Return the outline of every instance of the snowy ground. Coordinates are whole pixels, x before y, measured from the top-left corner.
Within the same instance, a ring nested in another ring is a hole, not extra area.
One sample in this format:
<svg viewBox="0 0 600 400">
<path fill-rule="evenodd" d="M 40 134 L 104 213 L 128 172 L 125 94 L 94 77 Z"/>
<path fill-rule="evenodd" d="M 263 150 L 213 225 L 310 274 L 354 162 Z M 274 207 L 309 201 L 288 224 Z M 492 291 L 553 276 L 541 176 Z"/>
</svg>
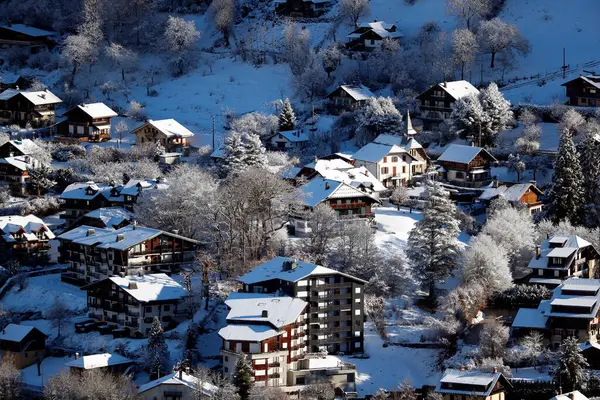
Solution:
<svg viewBox="0 0 600 400">
<path fill-rule="evenodd" d="M 38 376 L 38 368 L 36 364 L 34 364 L 22 370 L 21 375 L 23 382 L 28 385 L 39 387 L 43 387 L 47 382 L 49 378 L 63 371 L 68 371 L 69 367 L 65 365 L 68 362 L 73 360 L 73 358 L 65 357 L 47 357 L 42 362 L 40 369 L 41 374 Z"/>
</svg>

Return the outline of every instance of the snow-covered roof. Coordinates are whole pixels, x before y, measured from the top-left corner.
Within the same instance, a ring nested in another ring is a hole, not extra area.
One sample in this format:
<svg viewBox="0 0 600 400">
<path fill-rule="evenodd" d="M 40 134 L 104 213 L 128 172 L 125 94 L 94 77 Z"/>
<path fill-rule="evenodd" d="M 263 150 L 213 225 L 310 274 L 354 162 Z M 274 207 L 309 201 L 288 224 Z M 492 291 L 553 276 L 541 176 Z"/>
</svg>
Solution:
<svg viewBox="0 0 600 400">
<path fill-rule="evenodd" d="M 39 91 L 21 91 L 20 93 L 32 103 L 35 105 L 43 105 L 60 103 L 63 101 L 48 90 L 41 90 Z"/>
<path fill-rule="evenodd" d="M 4 328 L 0 333 L 0 341 L 20 342 L 35 328 L 31 326 L 20 325 L 11 323 Z"/>
<path fill-rule="evenodd" d="M 340 88 L 356 101 L 361 101 L 366 100 L 370 98 L 374 98 L 375 96 L 370 90 L 369 88 L 363 85 L 341 85 Z"/>
<path fill-rule="evenodd" d="M 372 141 L 375 143 L 379 144 L 383 144 L 392 146 L 395 145 L 401 147 L 405 145 L 405 138 L 401 136 L 386 134 L 380 134 Z"/>
<path fill-rule="evenodd" d="M 348 170 L 354 168 L 354 166 L 344 160 L 340 159 L 334 159 L 330 160 L 322 159 L 318 159 L 307 164 L 303 167 L 313 169 L 320 173 L 329 170 Z"/>
<path fill-rule="evenodd" d="M 550 301 L 551 308 L 547 314 L 551 317 L 571 318 L 580 319 L 590 319 L 596 316 L 600 307 L 600 293 L 594 292 L 592 288 L 596 287 L 600 287 L 600 280 L 594 279 L 589 279 L 569 278 L 564 284 L 555 289 L 552 299 Z M 582 289 L 577 293 L 578 289 Z"/>
<path fill-rule="evenodd" d="M 274 329 L 267 325 L 245 324 L 230 324 L 220 329 L 218 333 L 225 340 L 239 340 L 255 342 L 261 341 L 273 337 L 281 335 L 285 331 Z"/>
<path fill-rule="evenodd" d="M 382 38 L 399 38 L 404 36 L 399 32 L 390 32 L 395 25 L 390 23 L 386 23 L 383 21 L 374 21 L 370 22 L 361 23 L 358 29 L 352 32 L 350 35 L 357 33 L 358 30 L 363 30 L 366 28 L 374 32 Z"/>
<path fill-rule="evenodd" d="M 30 156 L 20 155 L 19 156 L 7 157 L 0 159 L 0 164 L 7 164 L 11 165 L 21 171 L 25 171 L 29 168 L 34 167 L 38 160 Z"/>
<path fill-rule="evenodd" d="M 448 369 L 441 378 L 440 382 L 435 391 L 439 393 L 450 394 L 458 394 L 482 396 L 489 396 L 499 378 L 503 375 L 499 372 L 493 373 L 488 373 L 480 371 L 475 371 Z M 451 385 L 456 386 L 456 388 L 448 387 Z"/>
<path fill-rule="evenodd" d="M 510 185 L 502 185 L 495 188 L 493 187 L 485 189 L 483 193 L 479 197 L 480 200 L 491 200 L 497 197 L 501 197 L 505 198 L 508 202 L 520 202 L 521 197 L 530 189 L 534 190 L 539 193 L 541 192 L 533 184 L 529 183 L 519 183 L 521 184 Z"/>
<path fill-rule="evenodd" d="M 268 323 L 275 328 L 280 328 L 294 322 L 306 307 L 307 303 L 301 299 L 287 296 L 277 296 L 272 294 L 244 293 L 232 292 L 224 303 L 231 309 L 227 316 L 227 321 L 243 322 L 250 323 L 254 322 L 259 323 Z"/>
<path fill-rule="evenodd" d="M 178 300 L 186 295 L 186 290 L 176 281 L 164 273 L 158 273 L 139 276 L 133 276 L 121 277 L 115 276 L 108 278 L 112 282 L 120 287 L 137 300 L 141 302 L 166 301 L 169 300 Z"/>
<path fill-rule="evenodd" d="M 353 158 L 357 160 L 375 163 L 380 161 L 391 153 L 397 154 L 406 153 L 406 151 L 404 148 L 397 146 L 392 146 L 385 144 L 381 144 L 372 142 L 364 146 L 353 155 Z"/>
<path fill-rule="evenodd" d="M 120 225 L 122 222 L 130 220 L 133 218 L 133 214 L 129 211 L 121 207 L 107 207 L 101 208 L 89 212 L 82 217 L 92 218 L 100 220 L 107 227 L 114 227 Z"/>
<path fill-rule="evenodd" d="M 72 109 L 77 108 L 81 110 L 92 118 L 96 119 L 97 118 L 105 118 L 118 116 L 118 114 L 105 104 L 101 102 L 96 102 L 98 103 L 93 103 L 78 105 Z"/>
<path fill-rule="evenodd" d="M 375 202 L 380 202 L 368 194 L 357 189 L 343 182 L 321 178 L 314 178 L 299 188 L 304 203 L 310 207 L 314 207 L 326 200 L 336 198 L 345 198 L 370 198 Z"/>
<path fill-rule="evenodd" d="M 194 376 L 182 371 L 179 372 L 174 372 L 140 386 L 138 392 L 142 393 L 161 385 L 183 385 L 193 389 L 201 391 L 203 395 L 211 396 L 219 389 L 210 382 L 201 380 Z"/>
<path fill-rule="evenodd" d="M 549 268 L 556 269 L 568 269 L 570 264 L 571 263 L 565 263 L 561 266 L 554 265 L 551 267 L 549 266 L 548 257 L 567 258 L 571 257 L 577 250 L 590 246 L 591 246 L 591 243 L 575 235 L 554 235 L 550 238 L 544 241 L 540 246 L 540 256 L 538 259 L 537 255 L 532 256 L 528 265 L 529 268 L 536 269 L 545 269 Z M 558 245 L 561 247 L 551 247 L 551 245 Z"/>
<path fill-rule="evenodd" d="M 6 242 L 15 242 L 17 241 L 14 236 L 18 233 L 22 233 L 23 237 L 28 241 L 37 241 L 39 240 L 35 233 L 41 231 L 45 232 L 45 235 L 48 240 L 54 239 L 56 237 L 43 221 L 39 218 L 31 214 L 26 216 L 13 215 L 11 216 L 0 216 L 0 233 Z"/>
<path fill-rule="evenodd" d="M 291 130 L 289 131 L 280 131 L 278 134 L 282 136 L 286 139 L 291 142 L 306 142 L 310 140 L 310 138 L 302 131 L 304 130 Z"/>
<path fill-rule="evenodd" d="M 194 136 L 194 134 L 174 119 L 170 119 L 156 120 L 150 120 L 145 124 L 133 130 L 132 133 L 136 133 L 139 129 L 148 124 L 149 124 L 161 132 L 167 137 L 190 137 Z"/>
<path fill-rule="evenodd" d="M 0 74 L 0 82 L 4 83 L 5 84 L 13 84 L 17 82 L 22 76 L 18 74 L 7 71 L 2 71 Z"/>
<path fill-rule="evenodd" d="M 585 76 L 584 75 L 580 75 L 580 76 L 574 79 L 569 81 L 562 84 L 562 86 L 566 86 L 568 84 L 572 82 L 580 79 L 593 86 L 599 89 L 600 89 L 600 76 L 589 75 Z"/>
<path fill-rule="evenodd" d="M 134 361 L 122 356 L 117 354 L 107 353 L 101 353 L 92 355 L 82 356 L 65 364 L 70 367 L 88 370 L 92 369 L 101 368 L 123 364 L 127 364 L 134 363 Z"/>
<path fill-rule="evenodd" d="M 376 192 L 381 192 L 387 190 L 387 189 L 374 175 L 370 173 L 365 166 L 344 170 L 327 169 L 325 170 L 319 171 L 320 176 L 325 179 L 339 181 L 347 184 L 355 188 L 362 186 L 366 187 Z"/>
<path fill-rule="evenodd" d="M 560 394 L 553 397 L 551 400 L 588 400 L 588 397 L 587 397 L 577 390 L 575 390 L 575 391 L 567 393 Z"/>
<path fill-rule="evenodd" d="M 590 294 L 596 294 L 600 289 L 600 280 L 594 279 L 584 279 L 570 278 L 563 282 L 560 288 L 561 292 L 563 291 L 568 292 L 576 292 Z"/>
<path fill-rule="evenodd" d="M 56 35 L 56 32 L 45 30 L 27 25 L 23 24 L 15 24 L 7 25 L 9 24 L 4 24 L 0 26 L 0 27 L 6 29 L 10 30 L 30 36 L 35 37 L 43 37 L 52 36 Z"/>
<path fill-rule="evenodd" d="M 551 300 L 551 305 L 554 306 L 581 307 L 592 307 L 597 303 L 598 299 L 594 297 L 580 296 L 581 297 L 558 298 Z"/>
<path fill-rule="evenodd" d="M 525 308 L 520 308 L 517 313 L 512 324 L 512 328 L 544 329 L 545 329 L 547 325 L 548 316 L 546 312 L 550 305 L 544 305 L 544 307 L 538 307 L 537 309 Z"/>
<path fill-rule="evenodd" d="M 468 95 L 473 94 L 478 95 L 480 91 L 469 82 L 464 80 L 459 81 L 455 81 L 439 83 L 438 86 L 448 93 L 455 99 L 457 100 Z"/>
<path fill-rule="evenodd" d="M 302 168 L 289 166 L 283 169 L 280 174 L 280 178 L 285 179 L 295 179 L 298 175 L 301 169 Z"/>
<path fill-rule="evenodd" d="M 366 283 L 365 281 L 347 274 L 342 273 L 322 266 L 303 261 L 299 261 L 286 257 L 276 257 L 256 267 L 238 279 L 241 282 L 245 284 L 252 284 L 269 280 L 277 279 L 291 282 L 295 282 L 308 276 L 331 275 L 340 275 L 354 280 L 359 282 Z M 285 266 L 295 262 L 297 267 L 288 269 Z"/>
<path fill-rule="evenodd" d="M 439 161 L 456 162 L 466 164 L 470 163 L 480 152 L 485 152 L 492 160 L 496 161 L 495 157 L 494 157 L 486 150 L 482 148 L 474 146 L 461 145 L 457 144 L 450 144 L 437 160 Z"/>
<path fill-rule="evenodd" d="M 30 155 L 36 152 L 41 150 L 39 146 L 34 142 L 30 139 L 22 139 L 18 140 L 10 140 L 2 146 L 11 146 L 18 150 L 21 154 L 26 155 Z"/>
<path fill-rule="evenodd" d="M 147 189 L 159 189 L 169 185 L 161 183 L 154 179 L 140 180 L 130 179 L 125 185 L 112 186 L 107 184 L 90 181 L 86 182 L 78 182 L 68 185 L 61 195 L 61 199 L 90 200 L 100 195 L 104 196 L 108 200 L 112 202 L 125 202 L 124 195 L 137 196 L 140 191 Z M 92 193 L 88 194 L 88 187 Z"/>
</svg>

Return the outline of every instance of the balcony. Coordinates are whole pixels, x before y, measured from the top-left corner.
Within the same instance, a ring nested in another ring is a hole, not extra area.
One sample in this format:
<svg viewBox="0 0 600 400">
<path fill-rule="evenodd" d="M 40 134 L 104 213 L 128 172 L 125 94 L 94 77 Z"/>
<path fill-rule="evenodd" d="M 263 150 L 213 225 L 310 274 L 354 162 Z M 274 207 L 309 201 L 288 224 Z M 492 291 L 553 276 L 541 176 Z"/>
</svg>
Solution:
<svg viewBox="0 0 600 400">
<path fill-rule="evenodd" d="M 330 207 L 334 209 L 353 209 L 367 207 L 370 205 L 364 202 L 353 202 L 351 203 L 343 203 L 339 204 L 335 203 L 330 203 Z"/>
<path fill-rule="evenodd" d="M 280 367 L 280 362 L 271 362 L 273 363 L 269 363 L 268 366 L 269 368 L 274 367 L 272 368 L 279 367 Z"/>
<path fill-rule="evenodd" d="M 272 373 L 274 374 L 270 374 L 269 377 L 271 379 L 275 379 L 280 378 L 280 374 L 278 373 Z"/>
</svg>

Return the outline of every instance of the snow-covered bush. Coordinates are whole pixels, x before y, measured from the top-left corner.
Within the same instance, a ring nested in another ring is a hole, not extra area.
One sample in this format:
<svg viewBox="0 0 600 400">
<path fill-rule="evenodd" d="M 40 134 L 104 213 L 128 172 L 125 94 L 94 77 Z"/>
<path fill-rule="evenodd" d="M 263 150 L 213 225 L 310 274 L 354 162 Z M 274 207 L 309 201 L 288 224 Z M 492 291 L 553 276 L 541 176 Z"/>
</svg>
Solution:
<svg viewBox="0 0 600 400">
<path fill-rule="evenodd" d="M 253 112 L 242 115 L 238 118 L 233 118 L 229 124 L 230 130 L 239 132 L 255 134 L 263 138 L 278 131 L 279 127 L 279 120 L 276 115 Z"/>
<path fill-rule="evenodd" d="M 66 162 L 78 158 L 82 158 L 85 156 L 86 152 L 85 148 L 78 144 L 72 144 L 54 143 L 51 153 L 52 159 L 61 162 Z"/>
<path fill-rule="evenodd" d="M 137 121 L 144 121 L 147 117 L 147 113 L 143 105 L 135 100 L 131 100 L 127 109 L 127 115 L 131 118 Z"/>
<path fill-rule="evenodd" d="M 544 286 L 538 285 L 516 285 L 493 296 L 490 300 L 495 307 L 506 308 L 516 308 L 520 307 L 535 308 L 539 305 L 542 300 L 546 300 L 551 297 L 552 293 L 549 289 Z"/>
<path fill-rule="evenodd" d="M 33 199 L 25 203 L 24 204 L 20 211 L 20 215 L 27 215 L 32 214 L 38 216 L 45 216 L 50 215 L 59 211 L 60 209 L 60 205 L 64 202 L 57 197 L 53 196 L 49 196 L 47 197 L 42 197 Z"/>
</svg>

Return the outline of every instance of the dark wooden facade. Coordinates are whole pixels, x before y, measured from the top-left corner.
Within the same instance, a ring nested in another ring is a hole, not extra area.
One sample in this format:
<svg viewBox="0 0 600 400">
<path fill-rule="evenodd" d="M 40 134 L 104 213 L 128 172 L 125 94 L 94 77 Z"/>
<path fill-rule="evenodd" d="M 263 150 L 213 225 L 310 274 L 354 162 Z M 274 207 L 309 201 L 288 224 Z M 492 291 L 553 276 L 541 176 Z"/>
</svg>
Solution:
<svg viewBox="0 0 600 400">
<path fill-rule="evenodd" d="M 277 14 L 295 17 L 315 18 L 323 15 L 330 9 L 331 5 L 330 1 L 316 0 L 286 0 L 282 2 L 276 3 L 275 10 Z"/>
<path fill-rule="evenodd" d="M 568 99 L 567 105 L 577 106 L 600 107 L 600 76 L 581 76 L 561 85 L 566 87 L 566 95 Z"/>
<path fill-rule="evenodd" d="M 0 100 L 0 121 L 6 124 L 17 124 L 24 128 L 28 123 L 35 128 L 50 125 L 54 123 L 55 119 L 55 105 L 61 102 L 37 105 L 32 102 L 20 93 L 8 99 Z"/>
<path fill-rule="evenodd" d="M 480 187 L 488 185 L 492 182 L 491 168 L 492 164 L 495 160 L 488 152 L 482 149 L 469 163 L 464 163 L 449 161 L 437 161 L 437 164 L 443 167 L 442 179 L 453 185 L 468 187 Z"/>
<path fill-rule="evenodd" d="M 328 101 L 327 106 L 328 111 L 332 114 L 341 114 L 342 112 L 346 112 L 353 111 L 361 107 L 366 103 L 367 99 L 356 100 L 345 90 L 340 86 L 328 95 L 327 98 Z"/>
<path fill-rule="evenodd" d="M 46 340 L 47 336 L 35 327 L 19 342 L 0 339 L 0 358 L 4 358 L 10 356 L 14 358 L 15 365 L 19 370 L 35 363 L 39 359 L 43 358 L 46 354 Z"/>
<path fill-rule="evenodd" d="M 57 44 L 52 38 L 51 32 L 45 36 L 35 36 L 14 30 L 9 26 L 0 26 L 0 47 L 12 47 L 16 46 L 21 47 L 26 47 L 30 48 L 32 53 L 34 53 L 44 48 L 52 48 Z"/>
<path fill-rule="evenodd" d="M 74 107 L 65 113 L 67 120 L 60 122 L 57 126 L 57 133 L 55 140 L 59 142 L 102 142 L 111 139 L 110 130 L 111 117 L 93 118 L 78 107 Z"/>
</svg>

